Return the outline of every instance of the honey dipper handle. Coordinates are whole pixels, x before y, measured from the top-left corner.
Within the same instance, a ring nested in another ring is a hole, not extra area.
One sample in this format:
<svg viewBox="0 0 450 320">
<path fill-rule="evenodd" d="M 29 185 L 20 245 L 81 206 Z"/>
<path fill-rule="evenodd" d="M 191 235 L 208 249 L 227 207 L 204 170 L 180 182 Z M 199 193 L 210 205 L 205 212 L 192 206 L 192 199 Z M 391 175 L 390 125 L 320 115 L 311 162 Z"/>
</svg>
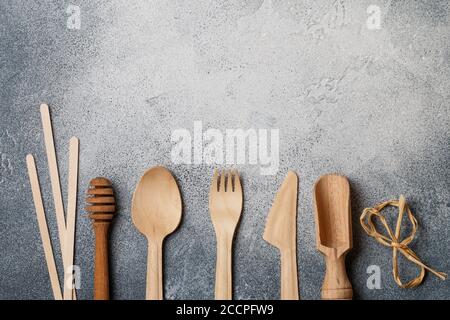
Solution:
<svg viewBox="0 0 450 320">
<path fill-rule="evenodd" d="M 94 300 L 109 300 L 109 274 L 108 251 L 108 236 L 110 221 L 95 221 L 93 224 L 95 235 L 95 261 L 94 284 Z"/>
<path fill-rule="evenodd" d="M 337 258 L 331 257 L 325 257 L 326 263 L 326 272 L 322 288 L 322 299 L 329 300 L 351 300 L 353 296 L 352 286 L 349 280 L 346 272 L 345 261 L 345 253 Z"/>
</svg>

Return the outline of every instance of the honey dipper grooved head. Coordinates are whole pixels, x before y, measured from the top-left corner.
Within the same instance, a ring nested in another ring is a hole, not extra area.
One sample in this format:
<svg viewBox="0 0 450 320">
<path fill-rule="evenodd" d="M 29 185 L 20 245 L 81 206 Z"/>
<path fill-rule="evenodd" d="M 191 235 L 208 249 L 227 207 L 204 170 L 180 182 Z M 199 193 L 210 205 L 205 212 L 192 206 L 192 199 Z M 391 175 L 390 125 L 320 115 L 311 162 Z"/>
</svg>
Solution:
<svg viewBox="0 0 450 320">
<path fill-rule="evenodd" d="M 86 211 L 90 213 L 89 218 L 96 220 L 111 220 L 113 217 L 116 209 L 115 204 L 115 199 L 111 181 L 102 177 L 98 177 L 91 180 L 87 192 L 86 205 Z"/>
</svg>

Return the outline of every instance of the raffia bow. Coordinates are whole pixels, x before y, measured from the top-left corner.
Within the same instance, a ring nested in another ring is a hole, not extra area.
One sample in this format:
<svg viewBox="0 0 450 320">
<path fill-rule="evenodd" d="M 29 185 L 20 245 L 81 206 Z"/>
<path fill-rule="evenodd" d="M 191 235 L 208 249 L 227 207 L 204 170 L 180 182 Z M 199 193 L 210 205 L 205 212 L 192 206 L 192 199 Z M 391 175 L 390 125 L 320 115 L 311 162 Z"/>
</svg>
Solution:
<svg viewBox="0 0 450 320">
<path fill-rule="evenodd" d="M 390 200 L 382 203 L 372 208 L 365 208 L 360 218 L 361 225 L 368 235 L 374 238 L 383 245 L 388 247 L 392 247 L 393 251 L 393 273 L 394 279 L 399 286 L 403 288 L 414 288 L 421 284 L 425 276 L 426 270 L 434 274 L 442 280 L 445 280 L 447 276 L 445 273 L 439 272 L 425 265 L 415 253 L 408 246 L 414 238 L 417 231 L 418 225 L 417 221 L 406 202 L 404 196 L 400 196 L 399 200 Z M 420 267 L 420 272 L 418 276 L 405 284 L 401 281 L 398 269 L 398 251 L 406 258 Z M 399 212 L 395 232 L 393 233 L 381 211 L 388 206 L 399 207 Z M 405 212 L 405 210 L 412 225 L 412 230 L 409 236 L 402 240 L 399 239 L 401 232 L 401 228 L 402 220 Z M 381 223 L 385 228 L 389 236 L 382 234 L 377 231 L 372 219 L 375 217 L 379 219 Z"/>
</svg>

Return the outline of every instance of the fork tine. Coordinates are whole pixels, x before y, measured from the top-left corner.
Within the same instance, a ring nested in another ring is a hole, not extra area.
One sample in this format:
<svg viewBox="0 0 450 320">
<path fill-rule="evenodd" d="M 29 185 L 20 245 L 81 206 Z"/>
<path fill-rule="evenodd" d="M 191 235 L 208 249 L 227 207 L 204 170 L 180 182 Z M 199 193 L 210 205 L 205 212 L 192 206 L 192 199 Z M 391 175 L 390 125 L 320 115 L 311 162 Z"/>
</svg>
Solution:
<svg viewBox="0 0 450 320">
<path fill-rule="evenodd" d="M 225 187 L 226 171 L 224 170 L 223 169 L 220 175 L 219 190 L 219 192 L 224 192 L 226 191 Z"/>
<path fill-rule="evenodd" d="M 212 181 L 211 186 L 211 192 L 217 192 L 218 190 L 218 178 L 219 174 L 217 169 L 215 169 L 214 172 Z"/>
<path fill-rule="evenodd" d="M 240 182 L 240 178 L 237 170 L 233 170 L 234 182 L 234 191 L 237 192 L 241 193 L 242 191 L 241 183 Z"/>
</svg>

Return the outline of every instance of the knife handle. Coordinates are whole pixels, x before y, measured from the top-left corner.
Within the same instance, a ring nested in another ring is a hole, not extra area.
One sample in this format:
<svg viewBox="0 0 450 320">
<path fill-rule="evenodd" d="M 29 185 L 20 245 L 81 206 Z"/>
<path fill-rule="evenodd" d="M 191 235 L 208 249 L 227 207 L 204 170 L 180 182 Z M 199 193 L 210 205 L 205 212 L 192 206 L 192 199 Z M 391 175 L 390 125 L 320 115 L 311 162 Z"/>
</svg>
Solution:
<svg viewBox="0 0 450 320">
<path fill-rule="evenodd" d="M 281 253 L 281 300 L 299 300 L 298 286 L 297 267 L 297 263 L 296 254 L 295 250 L 287 250 L 282 250 Z"/>
<path fill-rule="evenodd" d="M 327 256 L 325 257 L 326 265 L 326 272 L 322 288 L 322 299 L 327 300 L 351 300 L 353 296 L 352 286 L 348 278 L 345 265 L 345 254 L 343 254 L 338 257 L 331 257 Z"/>
</svg>

